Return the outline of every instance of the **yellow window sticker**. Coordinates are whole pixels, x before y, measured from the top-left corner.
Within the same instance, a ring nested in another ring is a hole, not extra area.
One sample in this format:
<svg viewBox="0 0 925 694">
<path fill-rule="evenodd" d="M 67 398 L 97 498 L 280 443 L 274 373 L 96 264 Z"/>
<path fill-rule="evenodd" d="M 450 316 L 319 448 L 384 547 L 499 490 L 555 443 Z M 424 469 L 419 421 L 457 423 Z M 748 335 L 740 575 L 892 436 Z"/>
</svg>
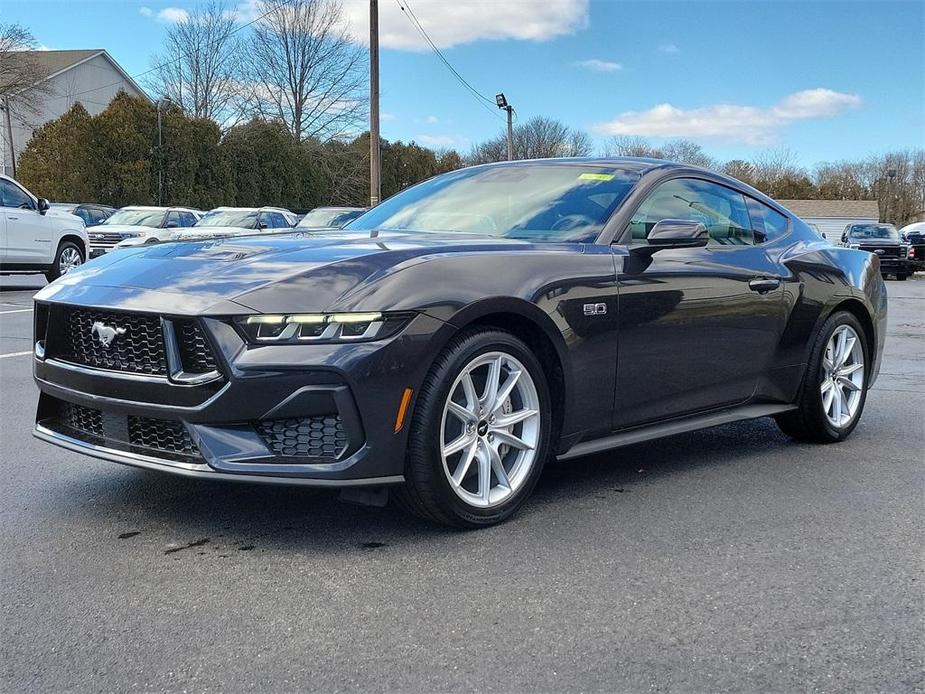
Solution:
<svg viewBox="0 0 925 694">
<path fill-rule="evenodd" d="M 579 179 L 583 180 L 604 181 L 609 181 L 615 179 L 615 174 L 597 173 L 583 173 L 579 175 Z"/>
</svg>

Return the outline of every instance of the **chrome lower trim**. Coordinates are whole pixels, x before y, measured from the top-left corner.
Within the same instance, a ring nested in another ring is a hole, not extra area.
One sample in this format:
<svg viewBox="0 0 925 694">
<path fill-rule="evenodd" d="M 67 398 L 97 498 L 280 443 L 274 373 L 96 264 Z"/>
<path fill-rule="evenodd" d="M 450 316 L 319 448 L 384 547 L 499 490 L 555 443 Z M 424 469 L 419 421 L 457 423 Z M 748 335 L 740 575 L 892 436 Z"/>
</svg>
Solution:
<svg viewBox="0 0 925 694">
<path fill-rule="evenodd" d="M 48 429 L 37 423 L 32 433 L 34 437 L 69 450 L 105 460 L 130 466 L 159 471 L 192 478 L 242 482 L 336 488 L 340 487 L 379 486 L 403 483 L 405 478 L 401 475 L 373 478 L 342 480 L 229 473 L 218 472 L 206 464 L 186 463 L 165 460 L 143 455 L 101 447 Z"/>
</svg>

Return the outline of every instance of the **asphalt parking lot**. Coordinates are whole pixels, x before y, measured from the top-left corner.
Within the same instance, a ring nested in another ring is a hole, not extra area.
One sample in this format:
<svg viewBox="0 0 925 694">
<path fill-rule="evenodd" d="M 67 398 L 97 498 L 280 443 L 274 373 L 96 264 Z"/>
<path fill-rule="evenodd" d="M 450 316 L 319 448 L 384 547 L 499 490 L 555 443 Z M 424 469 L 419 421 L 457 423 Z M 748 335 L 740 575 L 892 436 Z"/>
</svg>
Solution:
<svg viewBox="0 0 925 694">
<path fill-rule="evenodd" d="M 531 503 L 512 521 L 489 530 L 461 532 L 431 527 L 396 512 L 343 505 L 329 492 L 181 480 L 85 458 L 36 441 L 30 435 L 37 395 L 31 377 L 30 351 L 31 295 L 45 282 L 37 278 L 0 278 L 0 453 L 4 475 L 0 491 L 0 687 L 4 691 L 267 691 L 320 690 L 645 691 L 920 691 L 925 685 L 923 558 L 925 495 L 925 395 L 925 276 L 902 282 L 890 281 L 890 330 L 882 372 L 856 433 L 844 444 L 820 447 L 792 443 L 766 420 L 719 427 L 547 468 Z"/>
</svg>

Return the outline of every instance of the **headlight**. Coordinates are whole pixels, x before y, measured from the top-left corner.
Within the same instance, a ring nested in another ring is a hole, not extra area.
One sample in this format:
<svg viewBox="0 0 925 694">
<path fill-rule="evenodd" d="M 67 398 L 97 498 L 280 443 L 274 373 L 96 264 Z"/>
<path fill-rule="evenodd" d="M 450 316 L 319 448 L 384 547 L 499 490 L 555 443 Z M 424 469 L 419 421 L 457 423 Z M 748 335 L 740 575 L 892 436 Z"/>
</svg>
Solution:
<svg viewBox="0 0 925 694">
<path fill-rule="evenodd" d="M 407 313 L 354 312 L 350 313 L 329 313 L 245 316 L 234 320 L 250 342 L 259 344 L 268 343 L 341 342 L 364 341 L 392 337 L 407 324 L 412 316 Z"/>
<path fill-rule="evenodd" d="M 857 244 L 849 244 L 849 246 L 848 247 L 852 249 L 859 249 L 861 245 Z"/>
</svg>

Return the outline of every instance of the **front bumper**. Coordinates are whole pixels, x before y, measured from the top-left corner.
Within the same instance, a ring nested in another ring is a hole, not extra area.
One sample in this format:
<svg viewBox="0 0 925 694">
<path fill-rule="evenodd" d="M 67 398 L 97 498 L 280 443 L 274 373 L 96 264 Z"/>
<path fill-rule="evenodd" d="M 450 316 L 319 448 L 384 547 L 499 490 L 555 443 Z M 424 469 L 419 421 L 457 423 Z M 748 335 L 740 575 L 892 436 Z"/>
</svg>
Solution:
<svg viewBox="0 0 925 694">
<path fill-rule="evenodd" d="M 226 320 L 198 318 L 218 359 L 219 374 L 213 378 L 179 382 L 170 377 L 121 372 L 75 364 L 52 354 L 34 358 L 34 376 L 41 393 L 34 436 L 73 451 L 119 463 L 197 478 L 322 486 L 389 485 L 403 482 L 406 425 L 396 432 L 396 415 L 405 387 L 416 391 L 431 361 L 428 354 L 432 336 L 444 323 L 418 314 L 398 336 L 379 342 L 318 345 L 249 345 Z M 335 424 L 338 432 L 316 440 L 317 428 Z M 165 428 L 170 431 L 162 437 L 173 442 L 182 437 L 183 447 L 162 444 L 157 432 Z M 64 415 L 76 409 L 81 415 L 78 422 Z"/>
</svg>

